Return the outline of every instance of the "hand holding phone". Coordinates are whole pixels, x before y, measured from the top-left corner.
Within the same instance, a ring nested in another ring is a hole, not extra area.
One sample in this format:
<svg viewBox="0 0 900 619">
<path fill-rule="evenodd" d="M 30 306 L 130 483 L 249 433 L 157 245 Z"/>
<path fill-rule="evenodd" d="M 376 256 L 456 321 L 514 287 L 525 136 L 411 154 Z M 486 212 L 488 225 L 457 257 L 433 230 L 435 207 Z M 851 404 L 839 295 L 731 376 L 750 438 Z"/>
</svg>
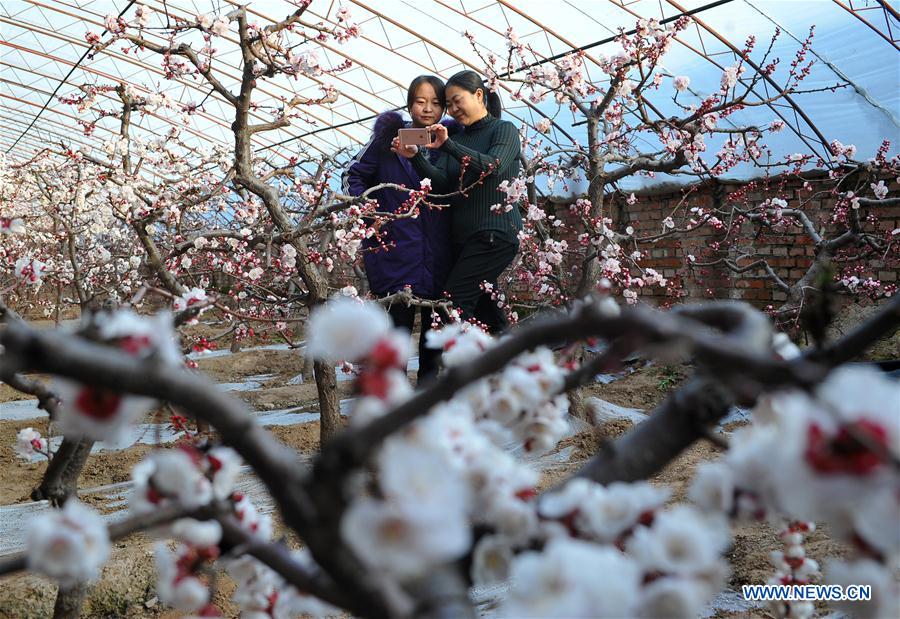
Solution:
<svg viewBox="0 0 900 619">
<path fill-rule="evenodd" d="M 391 151 L 408 159 L 414 157 L 418 152 L 418 145 L 401 145 L 399 136 L 392 139 L 391 146 Z"/>
<path fill-rule="evenodd" d="M 440 148 L 448 138 L 448 130 L 446 126 L 440 123 L 437 123 L 427 128 L 432 136 L 432 142 L 426 145 L 430 148 Z"/>
</svg>

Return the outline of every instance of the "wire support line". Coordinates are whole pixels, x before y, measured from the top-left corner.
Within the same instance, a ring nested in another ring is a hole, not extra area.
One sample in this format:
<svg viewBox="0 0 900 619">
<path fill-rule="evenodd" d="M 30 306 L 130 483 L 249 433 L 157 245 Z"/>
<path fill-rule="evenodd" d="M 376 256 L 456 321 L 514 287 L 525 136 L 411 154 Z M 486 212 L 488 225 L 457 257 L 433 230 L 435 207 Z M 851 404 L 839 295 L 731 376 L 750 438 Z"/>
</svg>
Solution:
<svg viewBox="0 0 900 619">
<path fill-rule="evenodd" d="M 812 46 L 809 51 L 819 59 L 837 75 L 841 79 L 851 86 L 856 92 L 860 96 L 871 105 L 885 114 L 895 127 L 900 128 L 900 122 L 894 112 L 889 109 L 876 100 L 870 95 L 869 91 L 860 85 L 846 74 L 827 57 L 819 53 Z M 749 0 L 744 0 L 745 3 L 797 42 L 802 43 L 800 39 L 783 25 L 755 5 Z"/>
<path fill-rule="evenodd" d="M 637 31 L 637 27 L 619 34 L 612 35 L 603 39 L 581 46 L 573 48 L 566 52 L 561 53 L 524 65 L 513 70 L 498 74 L 498 78 L 503 79 L 511 76 L 516 73 L 557 60 L 561 59 L 573 53 L 584 51 L 612 42 L 623 34 L 626 36 L 634 35 Z M 678 20 L 683 17 L 688 17 L 717 7 L 731 2 L 734 0 L 718 0 L 688 11 L 684 11 L 659 21 L 660 25 L 664 25 Z"/>
<path fill-rule="evenodd" d="M 619 36 L 618 34 L 570 50 L 564 53 L 554 55 L 498 75 L 498 78 L 503 79 L 521 71 L 557 60 L 570 54 L 586 50 L 609 43 L 615 40 Z M 283 145 L 329 129 L 346 127 L 368 121 L 378 117 L 382 112 L 332 126 L 319 128 L 266 146 L 260 147 L 256 152 Z M 660 24 L 670 23 L 682 17 L 689 16 L 727 4 L 734 0 L 718 0 L 688 11 L 684 11 L 660 21 Z M 401 106 L 385 111 L 400 111 L 406 108 Z M 623 34 L 627 35 L 634 34 L 638 29 L 632 29 Z"/>
</svg>

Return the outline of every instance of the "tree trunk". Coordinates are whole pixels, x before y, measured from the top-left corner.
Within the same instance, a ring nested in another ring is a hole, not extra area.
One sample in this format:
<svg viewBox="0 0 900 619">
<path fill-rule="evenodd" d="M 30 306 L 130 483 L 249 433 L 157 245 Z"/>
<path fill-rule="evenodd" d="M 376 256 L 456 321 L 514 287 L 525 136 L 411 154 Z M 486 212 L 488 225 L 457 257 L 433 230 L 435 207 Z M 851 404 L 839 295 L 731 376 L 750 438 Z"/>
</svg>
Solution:
<svg viewBox="0 0 900 619">
<path fill-rule="evenodd" d="M 77 491 L 77 482 L 94 442 L 89 440 L 76 440 L 65 437 L 62 443 L 48 466 L 40 486 L 33 491 L 31 496 L 33 500 L 49 500 L 52 505 L 60 506 Z"/>
<path fill-rule="evenodd" d="M 337 380 L 333 363 L 319 360 L 313 363 L 319 402 L 320 418 L 320 439 L 321 445 L 334 436 L 342 429 L 341 419 L 337 394 Z"/>
<path fill-rule="evenodd" d="M 87 593 L 87 585 L 80 584 L 68 589 L 59 588 L 54 608 L 54 619 L 76 619 L 81 616 L 81 609 Z"/>
<path fill-rule="evenodd" d="M 589 218 L 595 220 L 601 217 L 603 213 L 605 179 L 602 175 L 603 170 L 599 158 L 599 132 L 600 126 L 598 117 L 588 116 L 587 131 L 589 155 L 588 164 L 588 177 L 589 181 L 588 194 L 591 205 Z M 582 274 L 573 296 L 579 299 L 584 297 L 593 291 L 600 278 L 601 270 L 599 256 L 595 256 L 586 262 L 583 266 Z"/>
<path fill-rule="evenodd" d="M 301 370 L 301 374 L 303 378 L 304 383 L 312 381 L 314 377 L 314 364 L 312 358 L 308 355 L 304 355 L 303 364 Z"/>
<path fill-rule="evenodd" d="M 47 499 L 54 506 L 60 506 L 77 491 L 77 482 L 94 442 L 89 440 L 73 440 L 66 436 L 50 463 L 40 486 L 32 492 L 32 499 L 37 500 Z M 87 585 L 80 584 L 67 589 L 59 588 L 54 607 L 54 619 L 76 619 L 81 616 L 81 609 L 86 596 Z"/>
<path fill-rule="evenodd" d="M 234 334 L 231 339 L 230 350 L 231 353 L 237 353 L 241 351 L 241 344 L 240 340 L 236 334 Z"/>
<path fill-rule="evenodd" d="M 594 420 L 589 416 L 587 407 L 585 405 L 583 391 L 581 387 L 577 387 L 568 392 L 567 396 L 569 404 L 569 414 L 574 418 L 580 419 L 591 425 L 594 425 Z"/>
<path fill-rule="evenodd" d="M 587 407 L 585 406 L 583 388 L 581 387 L 576 387 L 567 393 L 569 405 L 569 416 L 580 419 L 593 426 L 595 421 L 589 416 Z M 585 354 L 583 345 L 579 345 L 576 355 L 580 364 L 585 363 Z"/>
</svg>

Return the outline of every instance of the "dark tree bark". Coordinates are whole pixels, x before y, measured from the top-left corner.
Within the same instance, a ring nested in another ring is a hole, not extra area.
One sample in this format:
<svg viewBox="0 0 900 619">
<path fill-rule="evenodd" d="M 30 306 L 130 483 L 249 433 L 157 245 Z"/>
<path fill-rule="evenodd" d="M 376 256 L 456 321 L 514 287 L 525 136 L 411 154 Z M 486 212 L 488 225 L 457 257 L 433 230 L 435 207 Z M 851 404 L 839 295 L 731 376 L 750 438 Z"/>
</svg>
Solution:
<svg viewBox="0 0 900 619">
<path fill-rule="evenodd" d="M 320 361 L 315 361 L 313 365 L 319 401 L 320 417 L 320 439 L 323 444 L 342 430 L 342 425 L 337 394 L 337 385 L 336 374 L 333 366 L 330 362 Z"/>
<path fill-rule="evenodd" d="M 65 437 L 63 441 L 53 458 L 50 462 L 40 485 L 30 494 L 33 500 L 48 500 L 54 506 L 62 506 L 68 498 L 76 493 L 78 486 L 78 479 L 89 455 L 94 442 L 90 440 L 78 440 Z"/>
<path fill-rule="evenodd" d="M 81 611 L 87 592 L 87 585 L 83 584 L 79 584 L 69 589 L 59 589 L 54 608 L 54 619 L 78 619 L 81 615 Z"/>
</svg>

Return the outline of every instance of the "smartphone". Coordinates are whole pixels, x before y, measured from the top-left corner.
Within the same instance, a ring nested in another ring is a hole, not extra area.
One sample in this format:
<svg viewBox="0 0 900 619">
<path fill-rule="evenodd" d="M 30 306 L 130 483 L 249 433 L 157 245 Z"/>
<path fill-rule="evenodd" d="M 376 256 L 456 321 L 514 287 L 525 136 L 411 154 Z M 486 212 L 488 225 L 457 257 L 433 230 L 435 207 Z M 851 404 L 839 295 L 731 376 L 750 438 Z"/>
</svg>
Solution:
<svg viewBox="0 0 900 619">
<path fill-rule="evenodd" d="M 425 128 L 403 128 L 399 130 L 398 135 L 401 146 L 408 146 L 415 145 L 419 146 L 428 144 L 432 142 L 433 138 L 430 132 Z"/>
</svg>

